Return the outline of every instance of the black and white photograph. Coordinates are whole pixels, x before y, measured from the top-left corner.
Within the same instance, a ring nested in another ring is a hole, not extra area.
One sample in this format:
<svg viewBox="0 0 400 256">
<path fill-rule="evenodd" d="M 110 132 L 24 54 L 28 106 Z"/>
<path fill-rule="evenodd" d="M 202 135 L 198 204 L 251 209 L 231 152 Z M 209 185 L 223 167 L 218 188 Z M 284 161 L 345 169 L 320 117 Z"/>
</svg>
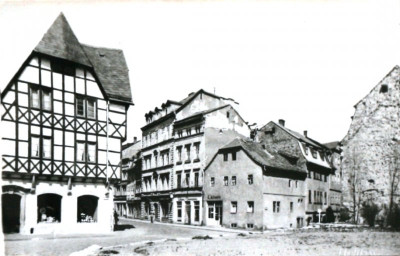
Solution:
<svg viewBox="0 0 400 256">
<path fill-rule="evenodd" d="M 400 0 L 192 0 L 32 0 L 0 1 L 0 108 L 1 196 L 0 255 L 23 256 L 187 255 L 191 256 L 272 255 L 351 256 L 400 254 Z"/>
</svg>

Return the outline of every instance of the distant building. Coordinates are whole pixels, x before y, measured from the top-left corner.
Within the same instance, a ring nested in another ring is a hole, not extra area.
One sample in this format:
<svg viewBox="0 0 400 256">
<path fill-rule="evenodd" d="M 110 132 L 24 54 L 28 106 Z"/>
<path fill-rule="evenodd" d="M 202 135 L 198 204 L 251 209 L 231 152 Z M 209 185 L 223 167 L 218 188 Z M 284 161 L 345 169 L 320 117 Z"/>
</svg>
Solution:
<svg viewBox="0 0 400 256">
<path fill-rule="evenodd" d="M 276 151 L 288 159 L 307 172 L 306 187 L 305 191 L 306 201 L 306 209 L 307 219 L 312 219 L 319 222 L 318 215 L 319 208 L 323 214 L 329 205 L 330 183 L 331 176 L 334 175 L 334 170 L 331 165 L 331 150 L 322 144 L 312 139 L 308 135 L 306 130 L 302 135 L 285 127 L 285 120 L 279 120 L 279 124 L 271 121 L 267 124 L 258 130 L 253 135 L 256 140 L 267 148 Z"/>
<path fill-rule="evenodd" d="M 400 77 L 400 66 L 395 66 L 369 93 L 355 105 L 355 112 L 353 117 L 347 134 L 341 142 L 343 153 L 342 166 L 344 185 L 343 189 L 344 199 L 344 204 L 352 211 L 359 212 L 358 206 L 361 206 L 362 202 L 370 200 L 382 206 L 382 209 L 390 207 L 390 202 L 396 203 L 400 203 L 400 175 L 399 171 L 400 133 L 400 120 L 399 116 L 400 110 L 399 102 L 400 98 L 400 89 L 399 85 Z M 356 208 L 352 209 L 355 204 Z"/>
<path fill-rule="evenodd" d="M 131 218 L 140 218 L 140 209 L 141 177 L 142 164 L 141 157 L 141 141 L 137 141 L 135 136 L 133 143 L 129 143 L 122 146 L 122 153 L 121 166 L 122 170 L 121 179 L 118 183 L 114 185 L 115 190 L 114 195 L 114 201 L 115 209 L 119 215 Z"/>
<path fill-rule="evenodd" d="M 297 166 L 295 162 L 274 150 L 267 149 L 261 144 L 245 138 L 237 138 L 220 149 L 205 169 L 204 188 L 204 197 L 205 205 L 203 211 L 204 224 L 208 226 L 223 226 L 233 228 L 242 228 L 263 230 L 269 228 L 276 228 L 287 227 L 298 228 L 303 226 L 305 222 L 305 181 L 307 172 Z"/>
<path fill-rule="evenodd" d="M 142 179 L 142 218 L 154 217 L 156 221 L 166 221 L 197 225 L 201 225 L 202 221 L 201 211 L 203 200 L 202 193 L 204 168 L 218 149 L 232 139 L 238 136 L 249 136 L 250 131 L 249 127 L 233 107 L 236 103 L 231 99 L 224 98 L 202 90 L 192 93 L 188 97 L 178 102 L 169 100 L 159 108 L 157 107 L 145 115 L 147 123 L 142 129 L 142 140 L 143 144 L 142 155 L 143 162 Z"/>
<path fill-rule="evenodd" d="M 112 231 L 113 197 L 108 185 L 120 179 L 121 142 L 126 139 L 126 115 L 132 100 L 127 67 L 122 50 L 95 47 L 82 44 L 77 39 L 63 14 L 60 14 L 9 83 L 1 96 L 2 118 L 2 200 L 3 232 L 20 232 L 25 234 L 95 232 Z"/>
<path fill-rule="evenodd" d="M 331 165 L 334 170 L 334 174 L 330 178 L 330 185 L 329 204 L 334 212 L 337 221 L 339 217 L 340 210 L 343 204 L 343 195 L 342 191 L 343 181 L 343 175 L 341 167 L 341 158 L 342 158 L 341 154 L 342 150 L 341 150 L 339 142 L 333 142 L 329 143 L 325 143 L 324 145 L 331 150 L 331 156 L 327 158 L 330 160 Z"/>
</svg>

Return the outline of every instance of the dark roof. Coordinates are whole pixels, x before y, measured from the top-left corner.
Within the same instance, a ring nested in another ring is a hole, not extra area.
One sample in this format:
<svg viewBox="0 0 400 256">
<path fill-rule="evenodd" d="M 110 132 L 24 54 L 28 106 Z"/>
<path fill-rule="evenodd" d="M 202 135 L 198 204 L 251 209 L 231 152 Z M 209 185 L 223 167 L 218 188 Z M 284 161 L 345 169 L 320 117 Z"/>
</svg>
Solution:
<svg viewBox="0 0 400 256">
<path fill-rule="evenodd" d="M 141 142 L 140 140 L 133 143 L 130 143 L 126 145 L 123 145 L 122 155 L 122 159 L 131 159 L 135 157 L 140 153 L 141 149 Z"/>
<path fill-rule="evenodd" d="M 302 173 L 306 173 L 306 171 L 300 168 L 296 165 L 290 163 L 286 158 L 282 156 L 277 152 L 270 150 L 263 149 L 261 144 L 248 139 L 237 138 L 232 141 L 220 149 L 221 150 L 232 148 L 242 148 L 249 156 L 252 159 L 260 165 L 282 170 L 295 172 Z"/>
<path fill-rule="evenodd" d="M 306 137 L 299 133 L 295 131 L 291 130 L 286 127 L 276 123 L 272 121 L 270 122 L 274 123 L 277 126 L 281 128 L 294 137 L 299 140 L 306 143 L 311 145 L 315 147 L 322 148 L 327 148 L 324 145 L 308 137 Z"/>
<path fill-rule="evenodd" d="M 335 142 L 324 143 L 323 145 L 330 149 L 334 149 L 338 147 L 340 142 L 338 141 L 333 141 Z"/>
<path fill-rule="evenodd" d="M 93 68 L 93 69 L 109 99 L 126 102 L 127 103 L 132 103 L 132 98 L 129 80 L 129 72 L 122 50 L 96 47 L 82 44 L 77 39 L 63 13 L 61 13 L 54 22 L 45 34 L 33 51 L 81 64 Z"/>
<path fill-rule="evenodd" d="M 210 109 L 209 109 L 195 113 L 192 115 L 183 119 L 179 120 L 174 123 L 174 125 L 178 125 L 182 123 L 184 123 L 191 120 L 203 117 L 205 115 L 213 112 L 227 107 L 231 105 L 227 104 L 222 106 Z"/>
<path fill-rule="evenodd" d="M 95 47 L 87 45 L 82 45 L 93 66 L 94 70 L 100 81 L 105 91 L 110 99 L 119 100 L 127 102 L 132 103 L 132 98 L 129 79 L 129 72 L 124 56 L 123 51 L 118 49 L 114 49 Z"/>
</svg>

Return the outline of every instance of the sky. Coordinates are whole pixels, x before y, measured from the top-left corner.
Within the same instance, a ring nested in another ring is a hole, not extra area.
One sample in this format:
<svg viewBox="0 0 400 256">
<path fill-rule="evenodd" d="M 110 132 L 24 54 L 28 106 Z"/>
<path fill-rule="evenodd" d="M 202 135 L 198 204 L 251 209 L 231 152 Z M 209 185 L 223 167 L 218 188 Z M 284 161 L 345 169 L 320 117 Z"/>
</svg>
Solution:
<svg viewBox="0 0 400 256">
<path fill-rule="evenodd" d="M 245 120 L 260 127 L 272 120 L 284 119 L 288 128 L 300 132 L 307 130 L 310 137 L 323 143 L 341 140 L 348 131 L 354 111 L 353 106 L 362 98 L 396 65 L 400 65 L 400 0 L 370 1 L 353 0 L 343 1 L 327 0 L 237 1 L 75 1 L 4 1 L 0 3 L 0 89 L 4 88 L 59 14 L 63 12 L 80 42 L 91 45 L 122 49 L 128 65 L 134 105 L 129 109 L 128 122 L 128 142 L 135 136 L 141 138 L 141 129 L 145 124 L 144 114 L 168 100 L 181 100 L 190 93 L 202 89 L 239 102 L 239 112 Z"/>
</svg>

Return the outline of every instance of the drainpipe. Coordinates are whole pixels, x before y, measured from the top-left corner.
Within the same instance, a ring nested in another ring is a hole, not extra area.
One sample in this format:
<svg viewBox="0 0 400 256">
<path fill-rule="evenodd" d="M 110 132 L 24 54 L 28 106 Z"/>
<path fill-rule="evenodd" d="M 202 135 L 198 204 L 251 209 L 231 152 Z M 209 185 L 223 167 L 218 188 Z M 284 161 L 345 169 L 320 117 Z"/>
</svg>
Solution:
<svg viewBox="0 0 400 256">
<path fill-rule="evenodd" d="M 109 141 L 109 100 L 107 100 L 106 106 L 107 104 L 106 111 L 106 177 L 107 195 L 108 197 L 109 191 L 108 193 L 109 187 L 108 171 L 109 163 L 109 145 L 108 147 Z"/>
</svg>

